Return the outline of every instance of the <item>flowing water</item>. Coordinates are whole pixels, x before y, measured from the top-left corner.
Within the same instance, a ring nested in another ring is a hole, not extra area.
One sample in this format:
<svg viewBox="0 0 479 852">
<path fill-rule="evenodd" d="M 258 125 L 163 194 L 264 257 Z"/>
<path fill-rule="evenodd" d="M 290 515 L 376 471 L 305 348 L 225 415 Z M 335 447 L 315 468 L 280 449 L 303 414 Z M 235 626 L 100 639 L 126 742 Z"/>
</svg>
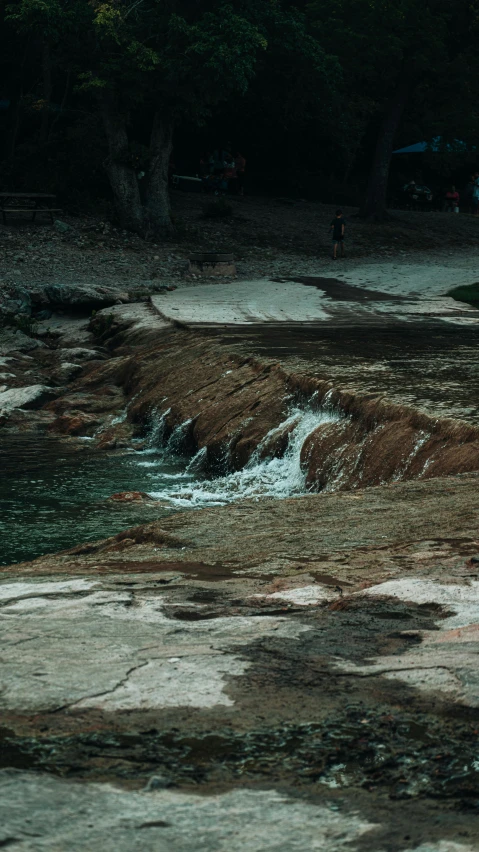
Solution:
<svg viewBox="0 0 479 852">
<path fill-rule="evenodd" d="M 246 466 L 242 470 L 212 479 L 199 479 L 195 482 L 178 480 L 173 484 L 170 480 L 163 489 L 150 492 L 157 499 L 166 500 L 179 507 L 196 507 L 220 505 L 239 499 L 269 496 L 283 498 L 296 494 L 304 493 L 305 489 L 306 472 L 301 468 L 300 459 L 301 450 L 307 436 L 321 424 L 339 420 L 339 415 L 326 411 L 294 409 L 285 421 L 266 435 Z M 280 457 L 262 457 L 265 447 L 278 436 L 291 428 L 285 453 Z M 200 450 L 185 470 L 185 480 L 194 472 L 200 473 L 202 464 L 206 454 L 204 450 Z M 152 462 L 139 462 L 139 464 L 155 466 L 162 463 L 157 460 Z"/>
<path fill-rule="evenodd" d="M 67 445 L 43 438 L 40 444 L 33 444 L 31 439 L 20 438 L 16 440 L 11 438 L 1 444 L 0 451 L 0 467 L 2 474 L 0 481 L 0 564 L 6 565 L 70 547 L 85 541 L 98 539 L 112 535 L 130 526 L 153 520 L 161 513 L 161 508 L 153 512 L 145 503 L 124 503 L 108 500 L 111 495 L 123 491 L 143 491 L 156 490 L 165 486 L 169 479 L 183 473 L 187 461 L 180 457 L 161 455 L 161 464 L 145 469 L 138 466 L 138 453 L 112 454 L 108 455 L 92 452 L 87 445 L 81 450 L 75 450 Z"/>
<path fill-rule="evenodd" d="M 71 547 L 82 542 L 107 537 L 131 526 L 150 521 L 182 508 L 196 508 L 224 504 L 238 499 L 268 496 L 282 498 L 305 492 L 305 475 L 300 464 L 300 453 L 305 439 L 318 425 L 339 419 L 334 413 L 311 409 L 293 409 L 283 423 L 269 433 L 243 470 L 214 478 L 205 476 L 206 450 L 201 450 L 194 456 L 182 454 L 188 423 L 177 428 L 164 446 L 164 417 L 156 416 L 151 426 L 148 449 L 105 455 L 89 450 L 87 441 L 82 451 L 43 437 L 40 445 L 22 437 L 10 438 L 0 446 L 0 533 L 1 539 L 0 564 L 7 565 Z M 113 494 L 125 491 L 140 491 L 149 493 L 158 502 L 123 503 L 107 499 Z M 289 431 L 288 445 L 283 456 L 262 458 L 266 445 L 285 431 Z"/>
</svg>

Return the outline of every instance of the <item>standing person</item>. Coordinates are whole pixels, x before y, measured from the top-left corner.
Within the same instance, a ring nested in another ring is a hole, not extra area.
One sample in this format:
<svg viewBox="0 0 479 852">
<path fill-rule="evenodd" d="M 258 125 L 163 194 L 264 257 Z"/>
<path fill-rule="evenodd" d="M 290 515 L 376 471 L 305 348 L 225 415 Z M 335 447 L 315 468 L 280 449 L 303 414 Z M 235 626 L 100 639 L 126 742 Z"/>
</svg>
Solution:
<svg viewBox="0 0 479 852">
<path fill-rule="evenodd" d="M 209 152 L 203 152 L 200 157 L 199 170 L 199 177 L 203 178 L 207 177 L 210 173 L 210 156 L 211 156 Z"/>
<path fill-rule="evenodd" d="M 213 152 L 213 174 L 218 175 L 222 174 L 224 167 L 223 159 L 222 159 L 220 151 L 216 148 Z"/>
<path fill-rule="evenodd" d="M 235 154 L 236 179 L 236 189 L 238 195 L 243 196 L 244 194 L 244 179 L 246 164 L 246 160 L 242 154 L 238 150 Z"/>
<path fill-rule="evenodd" d="M 417 186 L 415 181 L 412 180 L 402 188 L 406 196 L 409 209 L 415 209 L 417 200 L 418 200 Z"/>
<path fill-rule="evenodd" d="M 447 212 L 456 212 L 456 207 L 458 210 L 459 206 L 460 196 L 453 184 L 446 193 L 445 198 L 445 208 Z"/>
<path fill-rule="evenodd" d="M 224 179 L 227 183 L 227 187 L 229 192 L 236 193 L 236 186 L 237 176 L 235 163 L 233 159 L 229 160 L 231 161 L 225 163 L 225 167 L 223 175 Z"/>
<path fill-rule="evenodd" d="M 333 249 L 333 259 L 337 259 L 337 248 L 340 244 L 341 256 L 344 257 L 344 244 L 345 222 L 342 211 L 343 210 L 339 209 L 336 212 L 335 217 L 332 221 L 330 227 L 330 231 L 332 235 Z"/>
<path fill-rule="evenodd" d="M 479 172 L 475 172 L 474 177 L 473 202 L 473 214 L 477 216 L 479 213 Z"/>
<path fill-rule="evenodd" d="M 473 197 L 474 193 L 474 175 L 470 175 L 469 179 L 465 187 L 464 192 L 465 203 L 466 209 L 468 213 L 473 213 L 474 203 Z"/>
</svg>

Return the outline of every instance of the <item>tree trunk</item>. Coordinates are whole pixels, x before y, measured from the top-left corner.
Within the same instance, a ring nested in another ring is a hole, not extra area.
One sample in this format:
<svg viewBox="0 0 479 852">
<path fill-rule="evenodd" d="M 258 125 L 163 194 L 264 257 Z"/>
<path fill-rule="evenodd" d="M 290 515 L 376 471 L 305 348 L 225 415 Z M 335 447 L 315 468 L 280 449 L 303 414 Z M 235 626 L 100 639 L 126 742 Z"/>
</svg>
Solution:
<svg viewBox="0 0 479 852">
<path fill-rule="evenodd" d="M 379 133 L 373 162 L 369 177 L 368 186 L 365 200 L 361 210 L 361 216 L 381 220 L 387 217 L 386 205 L 387 201 L 387 190 L 391 158 L 394 147 L 394 139 L 405 107 L 410 93 L 410 83 L 408 77 L 403 77 L 400 81 L 395 93 L 387 105 Z"/>
<path fill-rule="evenodd" d="M 60 117 L 63 117 L 63 114 L 69 93 L 71 76 L 71 69 L 69 68 L 66 75 L 66 80 L 64 92 L 60 106 L 60 108 L 51 122 L 48 134 L 48 143 L 51 140 L 52 132 Z"/>
<path fill-rule="evenodd" d="M 43 145 L 48 141 L 48 131 L 50 107 L 52 90 L 52 72 L 50 46 L 48 40 L 44 38 L 42 49 L 42 65 L 43 87 L 43 102 L 41 114 L 40 137 L 40 144 Z"/>
<path fill-rule="evenodd" d="M 118 215 L 121 227 L 142 234 L 144 233 L 144 212 L 142 207 L 137 177 L 135 172 L 130 162 L 129 144 L 125 118 L 119 110 L 114 98 L 109 95 L 105 95 L 102 102 L 102 116 L 109 149 L 109 154 L 104 164 L 114 196 Z"/>
<path fill-rule="evenodd" d="M 171 155 L 173 138 L 174 123 L 172 115 L 155 113 L 150 142 L 150 162 L 147 179 L 146 212 L 148 227 L 152 234 L 164 237 L 171 235 L 173 228 L 171 217 L 168 181 L 169 164 Z"/>
<path fill-rule="evenodd" d="M 7 123 L 7 127 L 5 135 L 4 145 L 5 159 L 9 159 L 14 157 L 16 152 L 16 146 L 20 125 L 22 92 L 19 93 L 12 96 Z"/>
<path fill-rule="evenodd" d="M 10 86 L 10 95 L 11 101 L 7 116 L 7 124 L 4 136 L 4 147 L 3 147 L 5 159 L 9 159 L 14 157 L 16 152 L 16 145 L 21 123 L 24 73 L 24 69 L 30 50 L 30 38 L 27 38 L 24 52 L 18 65 L 14 66 Z"/>
</svg>

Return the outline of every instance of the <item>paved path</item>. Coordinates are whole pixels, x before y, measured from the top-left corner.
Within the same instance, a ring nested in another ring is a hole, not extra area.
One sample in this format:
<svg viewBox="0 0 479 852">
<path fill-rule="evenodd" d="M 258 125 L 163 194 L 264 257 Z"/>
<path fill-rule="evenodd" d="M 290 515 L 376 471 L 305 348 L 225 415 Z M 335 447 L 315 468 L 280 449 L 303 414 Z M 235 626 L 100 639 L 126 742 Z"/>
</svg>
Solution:
<svg viewBox="0 0 479 852">
<path fill-rule="evenodd" d="M 338 271 L 338 277 L 306 276 L 293 280 L 263 278 L 249 281 L 228 280 L 220 283 L 181 287 L 172 293 L 152 297 L 153 306 L 166 319 L 183 323 L 189 326 L 239 325 L 259 323 L 316 323 L 334 325 L 370 325 L 377 326 L 411 324 L 441 325 L 449 323 L 465 326 L 479 324 L 479 311 L 444 295 L 450 285 L 450 269 L 441 277 L 437 269 L 410 267 L 391 266 L 390 275 L 386 277 L 382 265 L 369 267 L 359 267 L 343 275 Z M 477 276 L 473 269 L 459 274 L 471 283 Z M 457 275 L 452 284 L 460 283 Z"/>
</svg>

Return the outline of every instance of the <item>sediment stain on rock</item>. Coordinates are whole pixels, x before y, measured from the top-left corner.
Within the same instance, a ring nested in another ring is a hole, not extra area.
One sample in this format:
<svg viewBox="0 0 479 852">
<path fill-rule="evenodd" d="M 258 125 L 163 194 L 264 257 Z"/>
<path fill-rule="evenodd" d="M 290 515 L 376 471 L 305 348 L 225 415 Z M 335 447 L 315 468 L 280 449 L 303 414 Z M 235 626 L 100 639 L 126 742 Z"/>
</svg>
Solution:
<svg viewBox="0 0 479 852">
<path fill-rule="evenodd" d="M 478 551 L 477 475 L 474 471 L 476 429 L 374 398 L 265 358 L 246 358 L 209 338 L 179 330 L 155 329 L 140 352 L 124 321 L 102 339 L 115 357 L 88 363 L 79 379 L 40 413 L 48 424 L 83 410 L 101 420 L 96 449 L 135 437 L 144 439 L 153 415 L 164 415 L 166 441 L 174 432 L 192 452 L 202 447 L 209 453 L 210 470 L 242 469 L 261 446 L 274 456 L 284 454 L 291 432 L 288 415 L 291 402 L 309 400 L 335 407 L 344 435 L 344 490 L 278 500 L 267 498 L 179 514 L 2 571 L 5 666 L 2 675 L 4 766 L 5 842 L 32 850 L 73 839 L 79 849 L 136 841 L 137 833 L 166 837 L 180 801 L 190 807 L 189 838 L 206 831 L 208 849 L 225 842 L 218 813 L 228 814 L 227 848 L 235 848 L 230 821 L 249 819 L 252 849 L 299 839 L 304 848 L 355 848 L 362 852 L 419 849 L 426 843 L 439 852 L 477 844 L 477 717 L 472 669 L 476 638 L 475 621 L 454 622 L 458 599 L 476 594 L 473 557 Z M 304 471 L 315 474 L 335 457 L 335 448 L 325 444 L 316 451 L 317 434 Z M 184 808 L 168 842 L 186 847 Z M 434 459 L 434 472 L 454 475 L 418 478 L 417 464 Z M 170 809 L 143 808 L 144 797 L 157 795 Z M 27 810 L 41 838 L 22 835 Z M 85 819 L 73 817 L 83 808 L 90 809 L 93 834 L 85 833 Z M 11 796 L 28 804 L 12 823 Z M 54 822 L 44 823 L 45 799 L 55 802 Z M 266 807 L 266 818 L 251 810 L 252 797 Z M 387 485 L 364 487 L 376 482 L 383 461 Z M 415 601 L 406 582 L 424 591 Z"/>
</svg>

